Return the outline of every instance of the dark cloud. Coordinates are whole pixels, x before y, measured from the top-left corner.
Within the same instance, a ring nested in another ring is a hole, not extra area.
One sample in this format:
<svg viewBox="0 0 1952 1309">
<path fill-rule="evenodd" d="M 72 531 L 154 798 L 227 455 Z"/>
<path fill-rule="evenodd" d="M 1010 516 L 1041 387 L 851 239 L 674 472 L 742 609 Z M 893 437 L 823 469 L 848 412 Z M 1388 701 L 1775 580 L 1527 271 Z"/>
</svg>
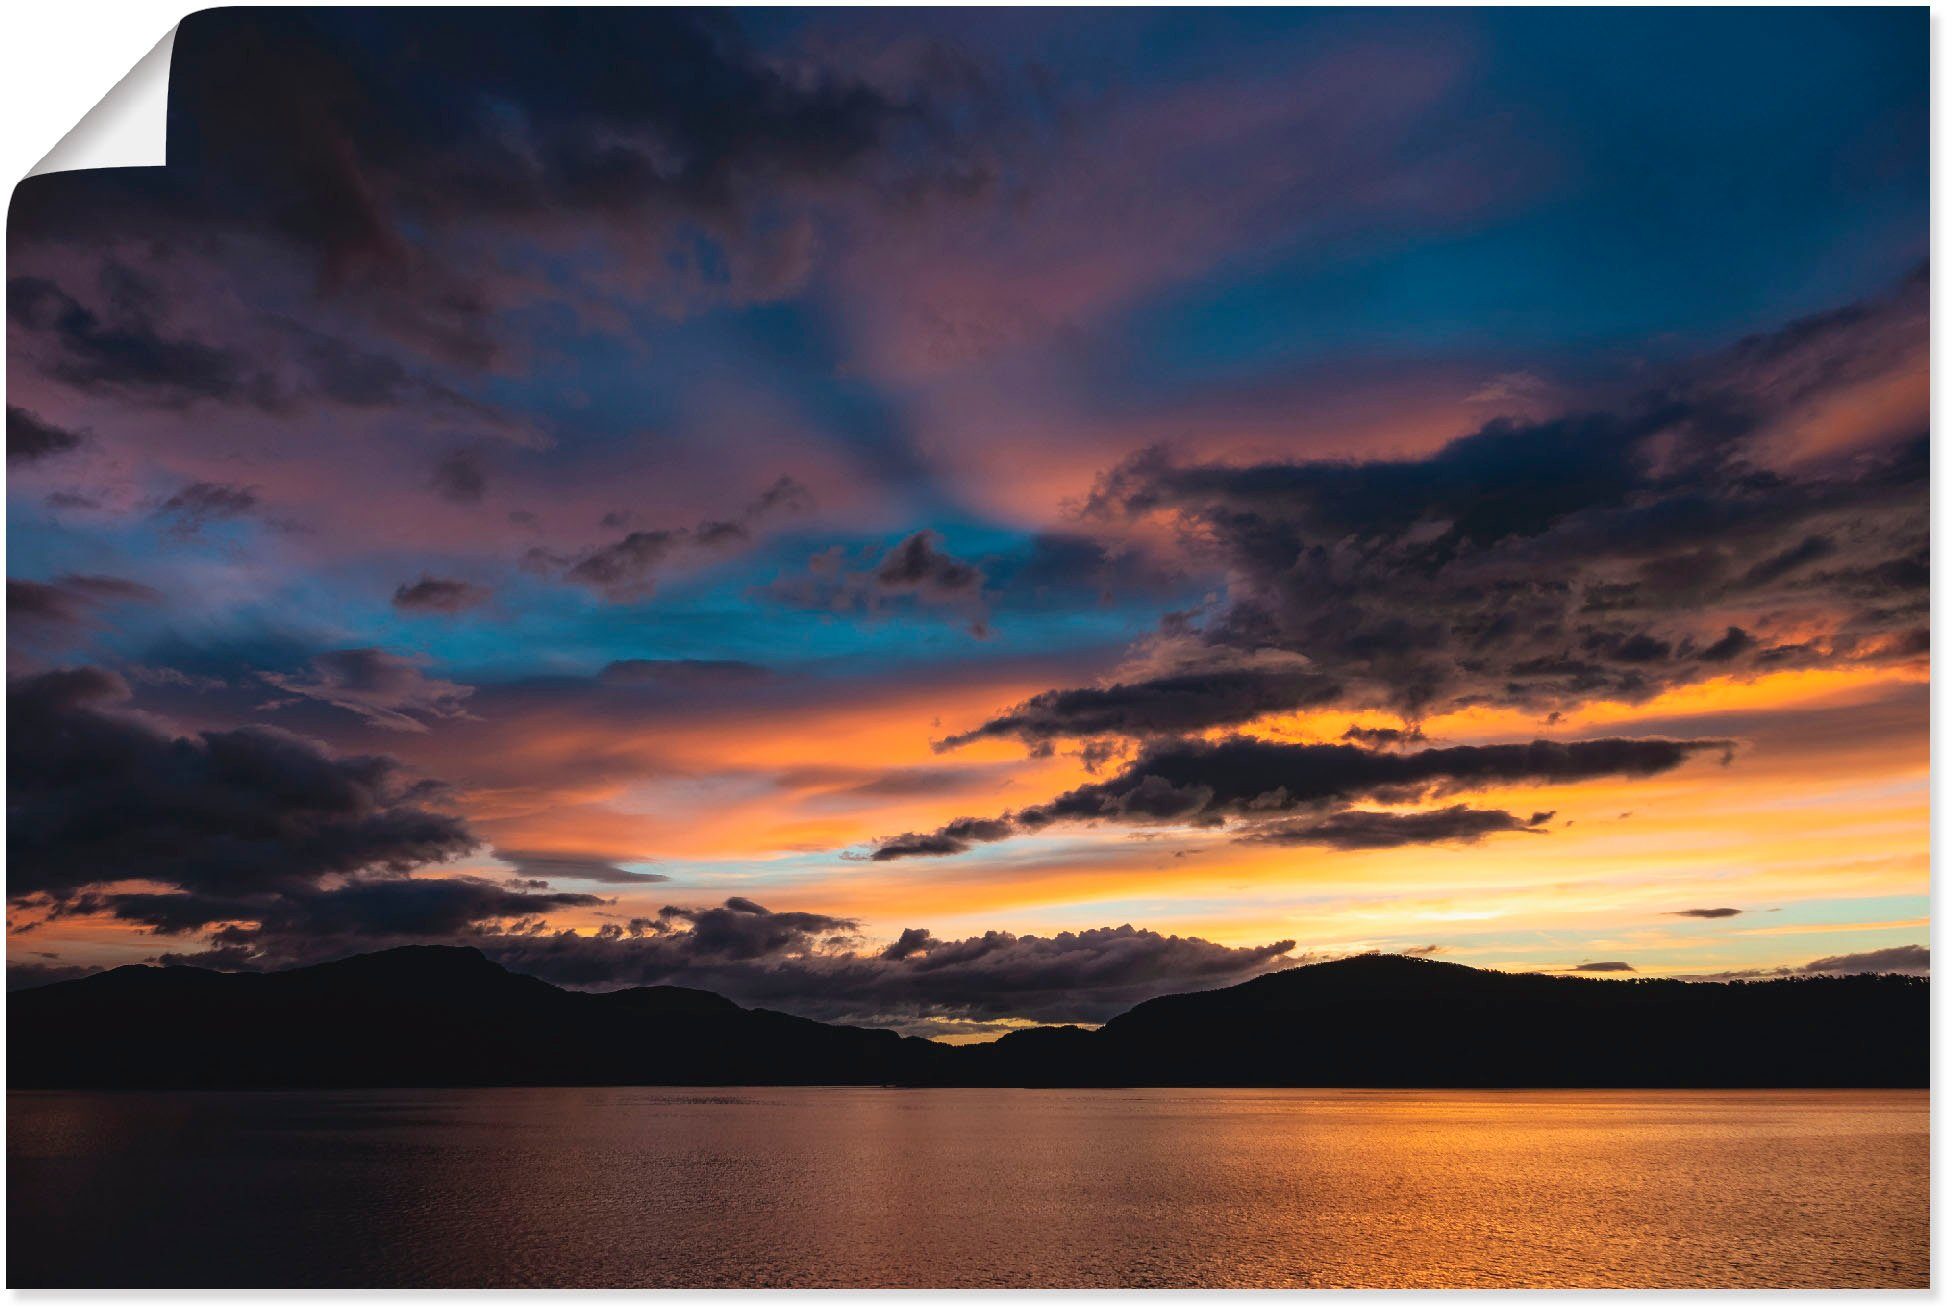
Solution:
<svg viewBox="0 0 1952 1309">
<path fill-rule="evenodd" d="M 430 219 L 469 209 L 489 218 L 572 213 L 623 216 L 649 208 L 731 221 L 746 182 L 841 172 L 875 149 L 910 111 L 863 86 L 778 68 L 749 50 L 734 20 L 682 10 L 596 16 L 570 11 L 513 11 L 482 25 L 429 11 L 386 15 L 383 35 L 328 15 L 259 13 L 228 19 L 222 40 L 194 41 L 196 88 L 181 110 L 201 135 L 206 166 L 221 167 L 253 192 L 282 200 L 266 216 L 337 261 L 391 257 L 402 240 L 384 203 Z M 509 115 L 524 126 L 519 150 L 506 134 Z M 483 101 L 506 105 L 506 115 L 482 116 Z M 465 80 L 428 73 L 465 68 Z M 305 118 L 318 105 L 336 112 Z"/>
<path fill-rule="evenodd" d="M 1917 658 L 1910 634 L 1923 628 L 1929 585 L 1925 420 L 1843 457 L 1784 462 L 1774 442 L 1802 405 L 1888 368 L 1925 339 L 1924 284 L 1915 279 L 1884 300 L 1754 341 L 1618 409 L 1531 423 L 1502 419 L 1419 458 L 1240 465 L 1183 463 L 1158 450 L 1138 455 L 1100 479 L 1087 515 L 1108 523 L 1157 522 L 1177 530 L 1190 551 L 1229 573 L 1228 601 L 1200 632 L 1220 648 L 1292 650 L 1347 687 L 1351 702 L 1419 716 L 1482 703 L 1555 711 L 1598 699 L 1641 701 L 1672 685 L 1732 671 Z"/>
<path fill-rule="evenodd" d="M 601 905 L 596 895 L 517 886 L 483 878 L 414 876 L 425 866 L 461 856 L 478 845 L 462 820 L 438 809 L 439 787 L 406 779 L 398 762 L 384 756 L 332 756 L 304 739 L 261 727 L 178 735 L 125 705 L 129 688 L 112 674 L 88 667 L 18 679 L 9 686 L 9 897 L 15 934 L 70 915 L 108 916 L 163 936 L 203 934 L 205 948 L 164 958 L 221 967 L 260 967 L 322 959 L 406 940 L 449 939 L 481 933 L 505 922 L 538 923 L 551 911 Z"/>
<path fill-rule="evenodd" d="M 415 940 L 475 945 L 505 967 L 563 985 L 594 989 L 671 983 L 714 991 L 743 1004 L 774 1007 L 816 1018 L 925 1030 L 934 1022 L 1031 1018 L 1051 1022 L 1100 1022 L 1152 996 L 1226 985 L 1292 962 L 1293 940 L 1239 948 L 1124 926 L 1040 936 L 995 932 L 948 942 L 914 927 L 883 948 L 863 947 L 852 919 L 810 911 L 775 911 L 742 896 L 706 907 L 674 906 L 590 931 L 550 930 L 537 915 L 552 906 L 593 904 L 589 896 L 540 896 L 473 877 L 373 880 L 350 891 L 296 899 L 256 923 L 230 922 L 216 904 L 176 916 L 170 927 L 208 912 L 219 926 L 201 950 L 164 955 L 165 960 L 233 970 L 284 967 Z M 149 907 L 129 902 L 120 911 L 131 916 Z"/>
<path fill-rule="evenodd" d="M 915 533 L 890 549 L 871 571 L 874 582 L 884 589 L 895 592 L 910 592 L 932 598 L 959 598 L 981 587 L 985 578 L 979 569 L 942 551 L 936 533 L 926 530 Z"/>
<path fill-rule="evenodd" d="M 681 9 L 605 12 L 513 8 L 473 22 L 434 10 L 351 13 L 267 9 L 199 12 L 178 31 L 174 64 L 182 92 L 172 97 L 169 171 L 34 179 L 17 201 L 9 223 L 18 243 L 72 240 L 127 232 L 204 247 L 248 240 L 254 257 L 279 256 L 339 308 L 358 310 L 378 329 L 461 366 L 486 368 L 499 358 L 492 322 L 541 245 L 571 229 L 578 249 L 601 251 L 605 294 L 634 277 L 674 304 L 777 297 L 803 283 L 817 248 L 816 204 L 839 181 L 891 211 L 946 185 L 968 189 L 974 164 L 957 145 L 970 78 L 941 75 L 956 58 L 925 43 L 907 58 L 936 77 L 905 76 L 884 65 L 872 81 L 844 70 L 845 60 L 778 59 L 752 47 L 736 16 Z M 957 98 L 943 110 L 883 88 L 906 83 Z M 219 384 L 235 386 L 236 362 L 191 359 Z M 386 389 L 387 376 L 355 374 L 340 387 L 361 395 Z"/>
<path fill-rule="evenodd" d="M 953 748 L 983 738 L 1014 737 L 1034 745 L 1062 737 L 1175 735 L 1216 726 L 1236 726 L 1268 713 L 1321 705 L 1335 700 L 1342 691 L 1338 683 L 1306 667 L 1241 667 L 1175 672 L 1144 680 L 1101 687 L 1045 691 L 976 728 L 944 739 L 937 748 Z"/>
<path fill-rule="evenodd" d="M 1339 810 L 1362 799 L 1407 803 L 1493 786 L 1558 784 L 1605 776 L 1645 777 L 1668 771 L 1700 753 L 1729 753 L 1727 741 L 1619 738 L 1445 747 L 1409 752 L 1370 750 L 1350 744 L 1288 744 L 1235 736 L 1217 742 L 1174 740 L 1149 747 L 1112 779 L 1082 786 L 1048 801 L 992 820 L 963 819 L 932 834 L 909 834 L 882 842 L 872 857 L 888 859 L 917 855 L 958 853 L 970 845 L 1067 821 L 1219 825 L 1238 818 L 1261 822 L 1283 812 Z M 1536 815 L 1522 826 L 1535 826 L 1550 815 Z"/>
<path fill-rule="evenodd" d="M 957 854 L 967 850 L 974 844 L 1004 840 L 1018 829 L 1008 816 L 997 819 L 960 818 L 929 834 L 908 833 L 881 841 L 870 856 L 874 861 L 886 861 L 909 857 Z"/>
<path fill-rule="evenodd" d="M 1926 974 L 1930 973 L 1930 952 L 1928 947 L 1920 945 L 1904 945 L 1857 953 L 1826 957 L 1805 964 L 1797 971 L 1813 974 L 1852 974 L 1868 972 Z"/>
<path fill-rule="evenodd" d="M 438 578 L 423 574 L 417 582 L 397 586 L 392 598 L 393 607 L 406 611 L 456 614 L 478 607 L 490 598 L 491 592 L 485 588 L 458 579 Z"/>
<path fill-rule="evenodd" d="M 506 967 L 569 985 L 608 987 L 629 984 L 677 983 L 713 990 L 746 1004 L 766 1005 L 817 1018 L 910 1027 L 928 1019 L 1025 1017 L 1050 1022 L 1100 1022 L 1154 995 L 1213 987 L 1239 981 L 1287 961 L 1294 941 L 1238 949 L 1126 926 L 1043 937 L 996 932 L 954 941 L 940 941 L 924 929 L 907 929 L 894 944 L 877 951 L 858 952 L 846 938 L 854 924 L 823 915 L 774 913 L 750 901 L 737 899 L 710 910 L 667 909 L 658 917 L 596 935 L 543 933 L 483 938 L 478 944 Z"/>
<path fill-rule="evenodd" d="M 1756 648 L 1758 642 L 1752 635 L 1739 627 L 1729 626 L 1721 637 L 1701 650 L 1698 657 L 1707 662 L 1726 663 L 1748 653 Z"/>
<path fill-rule="evenodd" d="M 20 579 L 9 578 L 7 584 L 7 610 L 9 620 L 54 624 L 71 624 L 80 622 L 84 616 L 78 599 L 57 586 Z"/>
<path fill-rule="evenodd" d="M 1501 810 L 1474 809 L 1462 804 L 1435 810 L 1408 813 L 1356 810 L 1345 810 L 1321 819 L 1290 820 L 1255 826 L 1242 839 L 1282 845 L 1314 845 L 1347 850 L 1392 848 L 1410 845 L 1448 843 L 1474 843 L 1491 834 L 1510 832 L 1540 832 L 1553 814 L 1541 811 L 1526 818 Z"/>
<path fill-rule="evenodd" d="M 982 569 L 941 549 L 939 534 L 929 530 L 917 531 L 863 564 L 843 546 L 834 546 L 811 557 L 801 575 L 781 577 L 761 591 L 768 598 L 797 608 L 838 613 L 878 613 L 901 601 L 950 611 L 961 616 L 977 636 L 988 634 L 986 576 Z"/>
<path fill-rule="evenodd" d="M 1341 736 L 1342 740 L 1359 744 L 1372 748 L 1382 748 L 1420 744 L 1426 739 L 1420 728 L 1397 728 L 1379 727 L 1375 728 L 1352 725 Z"/>
<path fill-rule="evenodd" d="M 903 930 L 899 937 L 884 950 L 879 957 L 889 961 L 901 961 L 925 952 L 933 945 L 939 945 L 927 929 L 909 928 Z"/>
<path fill-rule="evenodd" d="M 544 571 L 563 569 L 563 579 L 595 591 L 613 602 L 633 602 L 652 596 L 664 567 L 685 555 L 708 555 L 745 546 L 753 540 L 756 529 L 772 515 L 803 512 L 812 506 L 811 496 L 791 477 L 782 477 L 752 501 L 738 520 L 704 520 L 689 528 L 651 528 L 634 530 L 613 541 L 570 557 L 557 557 L 546 551 L 531 551 L 530 562 Z M 628 514 L 606 515 L 606 525 L 622 525 Z"/>
<path fill-rule="evenodd" d="M 22 677 L 9 684 L 9 897 L 59 905 L 114 882 L 148 882 L 173 889 L 152 901 L 179 894 L 203 901 L 314 895 L 325 878 L 396 874 L 465 853 L 476 844 L 462 821 L 430 807 L 431 791 L 405 778 L 398 762 L 383 756 L 331 756 L 309 741 L 266 727 L 178 734 L 125 707 L 130 688 L 117 675 L 92 667 Z M 142 907 L 145 922 L 167 916 L 159 903 Z M 193 917 L 205 911 L 186 902 L 180 907 Z"/>
<path fill-rule="evenodd" d="M 1714 739 L 1618 738 L 1439 747 L 1410 752 L 1370 751 L 1348 744 L 1287 744 L 1237 737 L 1216 742 L 1180 741 L 1149 748 L 1116 779 L 1080 787 L 1040 808 L 1048 818 L 1147 814 L 1151 806 L 1201 815 L 1259 813 L 1369 797 L 1413 799 L 1496 785 L 1565 783 L 1605 776 L 1649 776 L 1671 770 L 1701 752 L 1727 753 L 1730 743 Z"/>
<path fill-rule="evenodd" d="M 1400 815 L 1349 809 L 1360 799 L 1400 805 L 1485 786 L 1658 773 L 1717 742 L 1619 741 L 1417 749 L 1425 715 L 1477 705 L 1516 706 L 1552 715 L 1594 700 L 1643 701 L 1676 684 L 1729 673 L 1922 658 L 1929 585 L 1925 426 L 1838 459 L 1775 462 L 1769 442 L 1784 414 L 1831 386 L 1890 368 L 1891 346 L 1924 339 L 1923 281 L 1915 278 L 1888 300 L 1749 343 L 1619 410 L 1533 422 L 1500 420 L 1420 458 L 1237 465 L 1180 463 L 1161 450 L 1139 454 L 1102 478 L 1084 511 L 1087 521 L 1170 526 L 1192 554 L 1227 571 L 1228 597 L 1201 626 L 1183 616 L 1168 635 L 1204 646 L 1216 672 L 1174 667 L 1107 686 L 1049 690 L 942 744 L 1013 735 L 1040 749 L 1064 735 L 1137 741 L 1141 753 L 1112 778 L 997 818 L 973 818 L 880 842 L 874 859 L 943 855 L 1060 821 L 1231 824 L 1260 839 L 1356 848 L 1537 829 L 1543 817 L 1463 808 Z M 1294 745 L 1242 739 L 1209 744 L 1158 739 L 1330 703 L 1395 711 L 1404 728 L 1351 728 L 1341 745 Z"/>
<path fill-rule="evenodd" d="M 1624 961 L 1592 961 L 1576 964 L 1568 971 L 1603 973 L 1636 972 L 1632 965 Z"/>
<path fill-rule="evenodd" d="M 238 353 L 185 338 L 169 338 L 154 320 L 147 296 L 110 295 L 112 318 L 105 318 L 44 277 L 13 277 L 8 284 L 8 318 L 24 335 L 25 346 L 47 375 L 81 390 L 110 390 L 133 400 L 164 407 L 182 407 L 201 400 L 274 407 L 278 399 L 269 377 L 249 368 Z"/>
<path fill-rule="evenodd" d="M 1694 908 L 1677 911 L 1670 911 L 1670 916 L 1682 916 L 1703 919 L 1721 919 L 1740 915 L 1744 910 L 1730 907 L 1709 907 L 1707 908 Z"/>
<path fill-rule="evenodd" d="M 195 536 L 210 524 L 245 517 L 256 511 L 260 502 L 255 488 L 207 482 L 196 482 L 187 485 L 162 502 L 157 511 L 158 516 L 170 520 L 171 531 L 180 536 Z"/>
<path fill-rule="evenodd" d="M 796 479 L 787 475 L 783 475 L 751 502 L 746 511 L 748 519 L 765 517 L 777 513 L 801 514 L 811 512 L 816 505 L 810 490 Z"/>
<path fill-rule="evenodd" d="M 1756 563 L 1742 577 L 1743 588 L 1756 588 L 1765 587 L 1779 581 L 1807 565 L 1829 558 L 1837 553 L 1839 548 L 1835 540 L 1828 536 L 1812 535 L 1790 548 Z"/>
<path fill-rule="evenodd" d="M 592 894 L 528 891 L 480 877 L 358 877 L 340 886 L 286 888 L 275 894 L 226 895 L 109 893 L 85 897 L 87 906 L 145 926 L 160 934 L 182 934 L 222 924 L 209 938 L 217 949 L 246 949 L 262 955 L 273 941 L 284 954 L 302 950 L 309 956 L 407 939 L 446 938 L 474 930 L 486 920 L 529 918 L 559 908 L 596 906 L 604 902 Z"/>
<path fill-rule="evenodd" d="M 151 588 L 126 579 L 107 576 L 68 574 L 47 583 L 9 577 L 7 584 L 7 615 L 11 623 L 44 628 L 70 627 L 91 622 L 100 608 L 114 604 L 132 602 L 153 603 L 161 599 L 160 594 Z"/>
<path fill-rule="evenodd" d="M 487 477 L 482 453 L 470 449 L 450 452 L 437 461 L 431 475 L 430 486 L 438 496 L 455 504 L 468 505 L 478 504 L 485 496 Z"/>
<path fill-rule="evenodd" d="M 597 590 L 610 599 L 620 601 L 648 598 L 655 588 L 657 573 L 669 558 L 686 542 L 688 534 L 682 530 L 658 529 L 632 532 L 607 545 L 596 548 L 571 564 L 565 574 L 567 580 Z"/>
<path fill-rule="evenodd" d="M 497 848 L 493 853 L 497 859 L 512 866 L 520 876 L 540 882 L 565 880 L 626 885 L 666 882 L 670 878 L 658 873 L 636 873 L 618 866 L 623 859 Z"/>
<path fill-rule="evenodd" d="M 6 409 L 6 457 L 9 465 L 29 465 L 79 448 L 84 438 L 80 434 L 57 426 L 18 406 L 8 405 Z"/>
<path fill-rule="evenodd" d="M 688 930 L 682 931 L 687 949 L 704 958 L 741 962 L 776 956 L 786 952 L 799 951 L 824 938 L 847 934 L 859 929 L 855 921 L 811 912 L 771 911 L 745 897 L 729 897 L 721 906 L 706 908 L 667 906 L 659 912 L 659 923 L 689 923 Z"/>
</svg>

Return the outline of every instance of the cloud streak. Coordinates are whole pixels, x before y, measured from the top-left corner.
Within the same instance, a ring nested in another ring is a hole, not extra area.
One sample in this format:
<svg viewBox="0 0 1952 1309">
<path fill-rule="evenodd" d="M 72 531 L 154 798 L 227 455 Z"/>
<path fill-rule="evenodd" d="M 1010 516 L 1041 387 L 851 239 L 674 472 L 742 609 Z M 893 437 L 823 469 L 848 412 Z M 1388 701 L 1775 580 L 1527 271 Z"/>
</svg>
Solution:
<svg viewBox="0 0 1952 1309">
<path fill-rule="evenodd" d="M 1733 743 L 1720 739 L 1604 738 L 1566 742 L 1439 747 L 1411 752 L 1372 750 L 1350 744 L 1286 744 L 1236 736 L 1216 742 L 1174 741 L 1150 747 L 1111 779 L 1078 787 L 1051 800 L 992 819 L 963 819 L 928 834 L 909 833 L 878 843 L 871 857 L 878 860 L 960 853 L 975 845 L 1068 822 L 1218 826 L 1243 818 L 1257 824 L 1283 812 L 1336 810 L 1363 799 L 1410 803 L 1493 786 L 1563 784 L 1607 776 L 1646 777 L 1673 770 L 1699 754 L 1730 755 Z M 1434 816 L 1341 815 L 1291 826 L 1254 829 L 1277 841 L 1314 830 L 1326 845 L 1345 839 L 1425 836 L 1433 841 L 1454 840 L 1473 827 L 1480 836 L 1505 819 L 1476 816 L 1469 810 Z M 1529 821 L 1512 820 L 1504 830 L 1533 829 L 1551 815 L 1535 814 Z"/>
</svg>

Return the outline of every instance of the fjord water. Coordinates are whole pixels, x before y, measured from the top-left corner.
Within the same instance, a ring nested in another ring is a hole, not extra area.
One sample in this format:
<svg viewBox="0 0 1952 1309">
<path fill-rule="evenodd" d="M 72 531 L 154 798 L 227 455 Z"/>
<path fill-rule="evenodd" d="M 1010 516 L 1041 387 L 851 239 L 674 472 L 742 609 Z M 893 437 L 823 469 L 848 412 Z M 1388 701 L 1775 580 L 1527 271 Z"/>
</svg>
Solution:
<svg viewBox="0 0 1952 1309">
<path fill-rule="evenodd" d="M 598 1286 L 1923 1287 L 1928 1285 L 1928 1103 L 1925 1091 L 1551 1092 L 559 1088 L 235 1093 L 10 1093 L 7 1135 L 10 1286 Z"/>
</svg>

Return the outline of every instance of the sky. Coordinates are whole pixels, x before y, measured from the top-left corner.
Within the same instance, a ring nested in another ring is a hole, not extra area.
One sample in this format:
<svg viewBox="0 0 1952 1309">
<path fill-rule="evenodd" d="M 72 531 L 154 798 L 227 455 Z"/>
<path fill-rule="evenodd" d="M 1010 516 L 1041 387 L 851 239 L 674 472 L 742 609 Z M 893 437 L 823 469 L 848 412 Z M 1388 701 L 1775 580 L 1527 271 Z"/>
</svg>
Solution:
<svg viewBox="0 0 1952 1309">
<path fill-rule="evenodd" d="M 799 1014 L 965 1040 L 1037 1022 L 1100 1022 L 1142 999 L 1372 949 L 1565 975 L 1739 977 L 1928 968 L 1928 53 L 1924 10 L 227 10 L 186 18 L 174 46 L 168 168 L 42 175 L 15 189 L 8 225 L 9 982 L 20 986 L 136 961 L 273 969 L 416 941 L 460 942 L 564 986 L 686 984 Z"/>
</svg>

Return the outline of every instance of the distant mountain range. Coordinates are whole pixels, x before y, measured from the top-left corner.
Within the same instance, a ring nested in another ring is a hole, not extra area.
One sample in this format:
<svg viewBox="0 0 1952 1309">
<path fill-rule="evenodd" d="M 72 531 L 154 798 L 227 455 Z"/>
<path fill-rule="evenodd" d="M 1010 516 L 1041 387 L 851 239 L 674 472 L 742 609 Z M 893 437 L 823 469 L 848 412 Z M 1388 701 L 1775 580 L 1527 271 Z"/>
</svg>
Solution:
<svg viewBox="0 0 1952 1309">
<path fill-rule="evenodd" d="M 1891 975 L 1744 982 L 1617 981 L 1496 972 L 1400 956 L 1368 955 L 1294 968 L 1220 990 L 1163 997 L 1141 1004 L 1098 1029 L 1031 1028 L 982 1046 L 951 1047 L 886 1031 L 828 1024 L 737 1004 L 711 993 L 666 985 L 592 994 L 508 972 L 472 948 L 416 945 L 278 973 L 229 974 L 184 967 L 125 967 L 7 997 L 10 1088 L 95 1088 L 645 1084 L 1110 1085 L 1488 1087 L 1926 1087 L 1929 1074 L 1929 982 Z"/>
</svg>

